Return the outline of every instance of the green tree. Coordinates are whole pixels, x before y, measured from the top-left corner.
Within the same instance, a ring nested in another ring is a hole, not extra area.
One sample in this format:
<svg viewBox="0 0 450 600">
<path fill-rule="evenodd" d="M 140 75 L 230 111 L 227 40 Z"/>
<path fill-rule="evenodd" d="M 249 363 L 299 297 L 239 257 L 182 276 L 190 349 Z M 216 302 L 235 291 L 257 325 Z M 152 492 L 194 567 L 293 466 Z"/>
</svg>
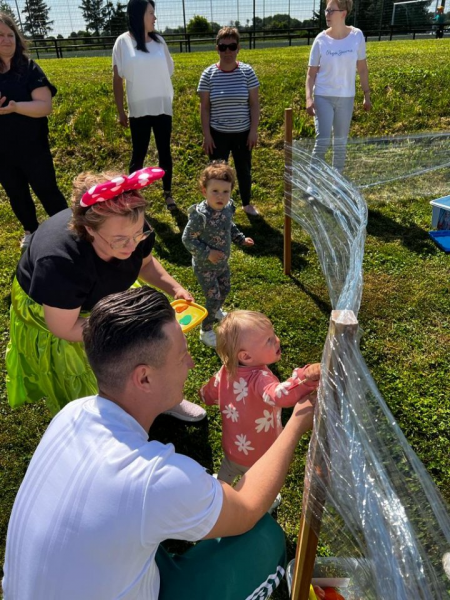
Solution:
<svg viewBox="0 0 450 600">
<path fill-rule="evenodd" d="M 6 14 L 12 18 L 16 21 L 16 17 L 13 11 L 10 6 L 6 1 L 7 0 L 0 0 L 0 12 L 2 12 Z"/>
<path fill-rule="evenodd" d="M 187 32 L 191 34 L 201 34 L 212 33 L 212 29 L 210 24 L 206 18 L 202 16 L 196 15 L 188 22 L 187 28 Z"/>
<path fill-rule="evenodd" d="M 52 29 L 53 21 L 49 19 L 49 15 L 50 9 L 44 1 L 45 0 L 26 0 L 26 7 L 21 12 L 25 14 L 24 29 L 25 32 L 30 34 L 34 38 L 45 38 Z"/>
<path fill-rule="evenodd" d="M 104 6 L 104 0 L 82 0 L 82 4 L 78 7 L 81 9 L 87 30 L 92 32 L 96 35 L 100 35 L 100 31 L 106 29 L 107 25 L 108 11 L 108 6 Z"/>
<path fill-rule="evenodd" d="M 108 35 L 114 35 L 118 36 L 127 30 L 128 26 L 127 16 L 126 9 L 126 4 L 123 4 L 119 1 L 115 7 L 112 2 L 107 2 L 106 7 L 108 11 L 108 22 L 106 27 L 104 33 Z"/>
</svg>

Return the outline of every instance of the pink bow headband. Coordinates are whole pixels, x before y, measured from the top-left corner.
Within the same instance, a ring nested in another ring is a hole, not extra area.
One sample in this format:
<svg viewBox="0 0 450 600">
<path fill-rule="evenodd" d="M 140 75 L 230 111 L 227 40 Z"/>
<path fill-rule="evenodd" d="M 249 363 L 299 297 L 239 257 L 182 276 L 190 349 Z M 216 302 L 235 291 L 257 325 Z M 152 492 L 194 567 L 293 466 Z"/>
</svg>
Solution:
<svg viewBox="0 0 450 600">
<path fill-rule="evenodd" d="M 96 204 L 113 198 L 125 192 L 138 189 L 145 187 L 164 176 L 165 171 L 157 167 L 148 167 L 137 171 L 128 176 L 124 175 L 116 177 L 113 179 L 93 186 L 86 192 L 83 195 L 80 202 L 80 206 L 86 208 Z"/>
</svg>

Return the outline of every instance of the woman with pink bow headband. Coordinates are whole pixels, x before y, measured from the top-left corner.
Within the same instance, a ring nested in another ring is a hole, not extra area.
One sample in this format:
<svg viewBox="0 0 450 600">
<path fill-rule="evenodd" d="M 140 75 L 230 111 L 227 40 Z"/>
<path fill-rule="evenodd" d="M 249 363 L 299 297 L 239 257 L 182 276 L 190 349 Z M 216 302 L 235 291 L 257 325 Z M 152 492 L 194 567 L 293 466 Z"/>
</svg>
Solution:
<svg viewBox="0 0 450 600">
<path fill-rule="evenodd" d="M 156 236 L 145 218 L 146 201 L 138 190 L 163 177 L 164 171 L 157 167 L 142 169 L 128 176 L 107 172 L 100 174 L 84 173 L 75 178 L 72 199 L 72 209 L 64 210 L 45 221 L 31 237 L 30 244 L 19 262 L 12 288 L 10 339 L 6 355 L 8 400 L 13 408 L 45 397 L 50 412 L 55 415 L 68 401 L 97 393 L 97 384 L 86 358 L 82 341 L 82 330 L 87 315 L 98 301 L 107 295 L 128 289 L 138 278 L 177 299 L 193 300 L 192 295 L 171 277 L 151 252 Z M 199 421 L 207 414 L 202 408 L 184 400 L 169 413 L 185 421 Z"/>
</svg>

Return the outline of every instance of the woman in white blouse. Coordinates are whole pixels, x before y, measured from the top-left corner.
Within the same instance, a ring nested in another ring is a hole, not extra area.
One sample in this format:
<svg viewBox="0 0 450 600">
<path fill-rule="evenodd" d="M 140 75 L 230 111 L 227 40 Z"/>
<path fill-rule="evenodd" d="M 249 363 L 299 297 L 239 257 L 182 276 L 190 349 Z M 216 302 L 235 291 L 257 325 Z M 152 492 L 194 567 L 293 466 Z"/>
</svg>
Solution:
<svg viewBox="0 0 450 600">
<path fill-rule="evenodd" d="M 125 127 L 130 126 L 132 142 L 132 155 L 129 167 L 130 173 L 143 168 L 152 129 L 154 134 L 159 160 L 159 166 L 166 172 L 163 181 L 164 196 L 168 210 L 174 210 L 176 206 L 171 193 L 172 175 L 172 159 L 170 146 L 172 125 L 172 111 L 173 89 L 171 79 L 174 67 L 173 62 L 166 44 L 162 37 L 154 32 L 156 20 L 154 0 L 130 0 L 127 7 L 129 30 L 118 37 L 113 48 L 113 86 L 115 102 L 118 110 L 120 124 Z M 124 81 L 125 79 L 128 110 L 128 117 L 124 107 Z"/>
<path fill-rule="evenodd" d="M 315 118 L 316 140 L 313 155 L 322 160 L 331 142 L 331 136 L 333 132 L 333 167 L 342 172 L 345 162 L 346 146 L 354 105 L 356 72 L 357 70 L 364 95 L 363 108 L 368 112 L 371 106 L 364 36 L 360 29 L 344 24 L 346 17 L 352 10 L 353 0 L 328 0 L 325 13 L 328 28 L 316 37 L 311 50 L 306 81 L 306 111 Z"/>
</svg>

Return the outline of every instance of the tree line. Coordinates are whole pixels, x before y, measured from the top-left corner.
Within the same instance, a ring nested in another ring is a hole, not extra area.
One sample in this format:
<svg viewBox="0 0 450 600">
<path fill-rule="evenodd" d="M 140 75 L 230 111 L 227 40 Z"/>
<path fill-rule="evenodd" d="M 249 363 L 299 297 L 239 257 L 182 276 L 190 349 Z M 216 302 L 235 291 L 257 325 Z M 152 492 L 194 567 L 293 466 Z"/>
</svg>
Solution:
<svg viewBox="0 0 450 600">
<path fill-rule="evenodd" d="M 110 0 L 81 0 L 80 8 L 85 22 L 85 30 L 71 33 L 69 37 L 116 36 L 127 30 L 126 4 L 117 0 L 116 5 Z M 286 14 L 278 14 L 262 18 L 247 19 L 245 25 L 239 21 L 231 21 L 227 24 L 236 27 L 242 32 L 285 30 L 289 29 L 299 30 L 317 27 L 325 28 L 324 14 L 325 0 L 321 0 L 320 9 L 308 19 L 301 21 Z M 365 31 L 373 31 L 388 27 L 390 23 L 394 0 L 355 0 L 355 8 L 348 21 Z M 50 6 L 43 0 L 27 0 L 26 5 L 22 12 L 24 33 L 35 39 L 46 39 L 53 30 L 54 21 L 50 17 Z M 183 34 L 214 35 L 224 25 L 208 21 L 206 17 L 196 14 L 187 24 L 176 27 L 166 27 L 162 34 Z M 430 8 L 432 0 L 425 0 L 414 7 L 409 4 L 409 14 L 414 14 L 414 21 L 419 25 L 429 22 L 431 17 Z M 0 0 L 0 10 L 15 16 L 7 0 Z M 450 13 L 446 12 L 446 22 L 450 21 Z M 56 37 L 63 38 L 62 34 Z"/>
</svg>

